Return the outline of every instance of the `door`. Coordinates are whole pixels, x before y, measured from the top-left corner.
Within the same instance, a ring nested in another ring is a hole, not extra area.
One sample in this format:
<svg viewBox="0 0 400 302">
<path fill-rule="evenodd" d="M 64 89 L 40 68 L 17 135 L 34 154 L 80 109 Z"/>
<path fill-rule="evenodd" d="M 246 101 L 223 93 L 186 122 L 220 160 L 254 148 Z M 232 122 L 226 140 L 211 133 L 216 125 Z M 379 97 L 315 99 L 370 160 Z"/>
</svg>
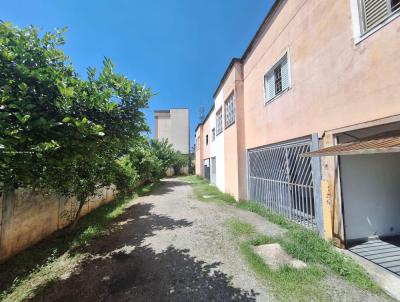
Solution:
<svg viewBox="0 0 400 302">
<path fill-rule="evenodd" d="M 204 176 L 210 183 L 210 159 L 206 159 L 205 161 L 204 159 Z"/>
<path fill-rule="evenodd" d="M 214 185 L 216 185 L 216 157 L 212 157 L 214 158 L 211 158 L 211 172 L 210 183 Z"/>
</svg>

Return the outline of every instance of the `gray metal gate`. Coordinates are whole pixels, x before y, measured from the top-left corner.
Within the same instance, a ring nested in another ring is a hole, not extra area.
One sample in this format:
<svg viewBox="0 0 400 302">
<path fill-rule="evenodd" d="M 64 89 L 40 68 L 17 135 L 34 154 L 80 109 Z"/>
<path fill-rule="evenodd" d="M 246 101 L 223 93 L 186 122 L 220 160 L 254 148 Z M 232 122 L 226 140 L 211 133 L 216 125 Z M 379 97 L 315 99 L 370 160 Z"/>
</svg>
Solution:
<svg viewBox="0 0 400 302">
<path fill-rule="evenodd" d="M 301 157 L 300 155 L 311 150 L 311 139 L 291 143 L 264 147 L 248 151 L 248 194 L 250 199 L 262 204 L 274 212 L 278 213 L 295 222 L 310 228 L 316 228 L 317 224 L 315 212 L 314 191 L 311 159 L 307 157 Z"/>
<path fill-rule="evenodd" d="M 209 183 L 210 181 L 210 159 L 206 159 L 205 161 L 204 159 L 204 176 L 208 181 Z"/>
<path fill-rule="evenodd" d="M 211 166 L 211 170 L 210 183 L 214 185 L 216 185 L 216 157 L 212 157 L 214 158 L 211 158 L 211 163 L 210 161 Z"/>
</svg>

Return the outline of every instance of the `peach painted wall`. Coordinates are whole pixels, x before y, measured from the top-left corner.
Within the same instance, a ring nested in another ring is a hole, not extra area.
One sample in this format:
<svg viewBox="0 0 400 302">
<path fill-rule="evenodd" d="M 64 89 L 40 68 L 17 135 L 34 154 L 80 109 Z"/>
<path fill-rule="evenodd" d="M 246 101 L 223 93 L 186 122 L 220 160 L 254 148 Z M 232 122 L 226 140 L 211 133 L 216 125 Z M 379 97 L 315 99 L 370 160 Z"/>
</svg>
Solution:
<svg viewBox="0 0 400 302">
<path fill-rule="evenodd" d="M 223 131 L 224 139 L 224 159 L 225 163 L 224 167 L 225 189 L 225 193 L 231 194 L 238 200 L 238 166 L 237 133 L 237 129 L 236 116 L 235 119 L 235 123 L 225 128 L 226 123 L 225 114 L 226 114 L 225 107 L 225 103 L 232 93 L 235 93 L 236 70 L 234 66 L 231 70 L 221 89 L 222 89 L 224 98 L 223 103 L 223 119 L 224 133 Z"/>
<path fill-rule="evenodd" d="M 203 170 L 204 164 L 204 160 L 209 158 L 210 156 L 210 147 L 211 139 L 210 120 L 209 118 L 203 123 L 204 124 L 199 126 L 196 132 L 196 143 L 200 142 L 200 147 L 196 147 L 196 159 L 195 163 L 196 175 L 203 176 L 204 172 Z M 206 137 L 207 133 L 209 136 L 209 143 L 210 144 L 206 145 Z M 200 137 L 200 141 L 198 141 L 197 138 Z"/>
<path fill-rule="evenodd" d="M 202 126 L 200 125 L 197 130 L 196 133 L 196 151 L 195 166 L 195 171 L 196 175 L 201 176 L 203 176 L 203 153 L 202 138 Z M 200 140 L 197 139 L 199 136 L 200 138 Z"/>
<path fill-rule="evenodd" d="M 228 75 L 220 89 L 224 97 L 224 104 L 233 92 L 235 95 L 235 102 L 236 110 L 235 123 L 224 129 L 224 166 L 225 192 L 231 194 L 238 200 L 242 198 L 246 198 L 246 161 L 246 153 L 244 143 L 244 111 L 243 88 L 243 73 L 242 64 L 236 62 L 232 67 Z M 225 107 L 223 112 L 224 118 L 224 127 L 225 125 Z"/>
<path fill-rule="evenodd" d="M 210 119 L 208 118 L 205 122 L 204 120 L 203 128 L 203 132 L 202 137 L 204 149 L 203 154 L 203 158 L 206 159 L 210 158 L 210 152 L 211 134 L 210 123 Z M 208 145 L 206 145 L 206 135 L 208 135 Z"/>
<path fill-rule="evenodd" d="M 400 56 L 398 55 L 400 47 L 400 18 L 396 19 L 357 45 L 354 44 L 350 1 L 291 0 L 283 2 L 275 13 L 274 20 L 244 63 L 244 98 L 245 102 L 244 117 L 246 122 L 245 133 L 246 148 L 252 148 L 303 136 L 318 132 L 321 136 L 324 131 L 393 115 L 400 113 Z M 267 105 L 264 104 L 264 76 L 288 49 L 289 53 L 292 85 L 290 90 Z"/>
</svg>

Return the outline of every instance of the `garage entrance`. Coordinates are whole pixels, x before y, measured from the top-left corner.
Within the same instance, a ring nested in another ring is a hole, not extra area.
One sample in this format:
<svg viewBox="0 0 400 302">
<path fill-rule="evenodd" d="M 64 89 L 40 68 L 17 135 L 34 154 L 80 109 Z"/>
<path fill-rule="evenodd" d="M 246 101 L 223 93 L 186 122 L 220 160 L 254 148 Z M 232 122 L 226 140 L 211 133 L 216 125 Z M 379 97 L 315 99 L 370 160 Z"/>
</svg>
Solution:
<svg viewBox="0 0 400 302">
<path fill-rule="evenodd" d="M 345 232 L 347 242 L 358 241 L 366 241 L 369 239 L 379 237 L 389 237 L 400 235 L 400 153 L 389 153 L 387 154 L 374 154 L 351 156 L 340 156 L 340 163 L 342 194 L 342 199 L 344 207 Z"/>
<path fill-rule="evenodd" d="M 378 126 L 339 134 L 336 138 L 337 145 L 307 154 L 311 156 L 338 156 L 338 169 L 340 177 L 340 189 L 343 215 L 345 244 L 349 250 L 400 276 L 400 123 Z"/>
</svg>

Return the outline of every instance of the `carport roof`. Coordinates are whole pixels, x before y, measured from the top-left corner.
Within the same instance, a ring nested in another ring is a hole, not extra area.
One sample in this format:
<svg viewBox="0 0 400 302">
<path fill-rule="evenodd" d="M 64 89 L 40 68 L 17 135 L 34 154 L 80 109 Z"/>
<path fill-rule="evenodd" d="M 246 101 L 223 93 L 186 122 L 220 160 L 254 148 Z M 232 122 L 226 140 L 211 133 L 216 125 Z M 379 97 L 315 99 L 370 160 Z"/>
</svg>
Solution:
<svg viewBox="0 0 400 302">
<path fill-rule="evenodd" d="M 302 154 L 302 156 L 307 157 L 329 156 L 346 155 L 374 154 L 379 153 L 389 153 L 400 152 L 400 131 L 396 131 L 394 132 L 390 132 L 371 137 L 361 139 L 347 143 L 340 144 L 333 146 L 310 152 Z"/>
</svg>

